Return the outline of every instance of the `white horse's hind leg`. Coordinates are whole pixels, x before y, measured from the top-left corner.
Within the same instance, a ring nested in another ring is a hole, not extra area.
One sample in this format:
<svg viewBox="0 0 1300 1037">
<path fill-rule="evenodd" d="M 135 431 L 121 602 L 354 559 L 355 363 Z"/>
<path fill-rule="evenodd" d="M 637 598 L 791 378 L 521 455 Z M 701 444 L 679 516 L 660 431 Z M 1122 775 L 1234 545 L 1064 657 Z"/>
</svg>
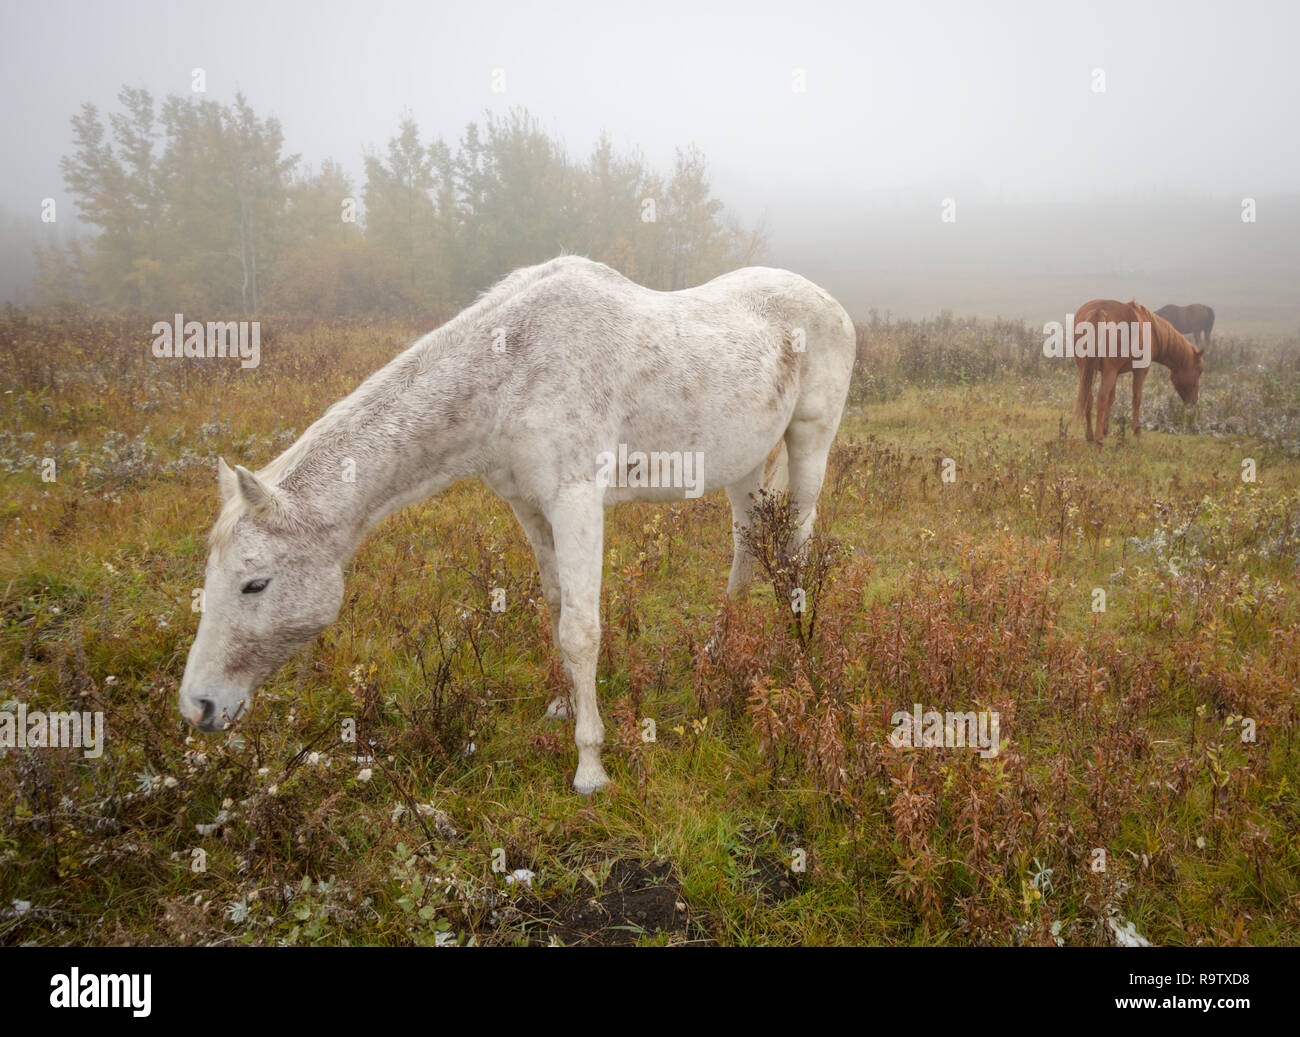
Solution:
<svg viewBox="0 0 1300 1037">
<path fill-rule="evenodd" d="M 559 646 L 572 687 L 576 718 L 575 737 L 578 753 L 578 764 L 573 785 L 580 794 L 591 794 L 609 783 L 600 758 L 605 728 L 599 713 L 595 680 L 601 633 L 599 610 L 603 541 L 603 503 L 598 490 L 593 487 L 572 490 L 554 505 L 550 514 L 562 604 L 559 628 Z"/>
<path fill-rule="evenodd" d="M 728 596 L 735 598 L 743 596 L 752 582 L 756 563 L 755 558 L 744 544 L 743 531 L 749 527 L 756 496 L 764 487 L 765 463 L 760 465 L 741 479 L 725 488 L 732 509 L 733 557 L 727 589 Z M 722 639 L 721 612 L 716 618 L 711 635 L 705 646 L 705 651 L 711 658 L 716 660 Z"/>
<path fill-rule="evenodd" d="M 762 490 L 765 465 L 761 464 L 740 480 L 726 487 L 726 493 L 731 504 L 733 523 L 733 558 L 727 590 L 728 595 L 735 597 L 742 594 L 749 586 L 754 576 L 755 558 L 744 545 L 742 533 L 750 524 L 752 511 L 755 503 L 754 497 Z"/>
<path fill-rule="evenodd" d="M 551 619 L 553 648 L 556 652 L 560 651 L 560 625 L 562 601 L 556 563 L 554 539 L 550 523 L 541 512 L 526 502 L 511 501 L 510 506 L 526 535 L 533 550 L 539 571 L 541 585 Z M 555 719 L 567 719 L 570 715 L 568 696 L 562 695 L 553 699 L 547 706 L 546 716 Z"/>
<path fill-rule="evenodd" d="M 785 436 L 789 459 L 789 494 L 792 518 L 797 524 L 790 550 L 792 554 L 802 548 L 812 533 L 817 513 L 816 505 L 824 479 L 827 459 L 838 428 L 838 422 L 795 419 L 787 429 Z"/>
</svg>

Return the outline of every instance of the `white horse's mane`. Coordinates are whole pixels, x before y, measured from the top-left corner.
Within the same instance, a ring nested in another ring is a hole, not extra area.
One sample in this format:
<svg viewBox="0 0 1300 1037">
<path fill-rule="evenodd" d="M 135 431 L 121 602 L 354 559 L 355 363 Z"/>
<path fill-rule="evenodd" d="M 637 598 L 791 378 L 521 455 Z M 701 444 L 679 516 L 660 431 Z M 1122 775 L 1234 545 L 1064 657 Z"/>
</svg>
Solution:
<svg viewBox="0 0 1300 1037">
<path fill-rule="evenodd" d="M 472 305 L 444 324 L 419 338 L 401 354 L 367 378 L 353 393 L 332 405 L 295 442 L 258 472 L 259 477 L 271 487 L 282 486 L 293 473 L 323 446 L 353 434 L 349 421 L 363 414 L 383 414 L 385 400 L 394 398 L 406 389 L 413 378 L 424 372 L 458 330 L 472 324 L 525 288 L 560 270 L 579 264 L 604 265 L 575 255 L 565 254 L 544 263 L 516 270 L 482 292 Z M 225 501 L 209 535 L 209 547 L 219 552 L 229 545 L 238 522 L 249 510 L 241 495 L 236 494 Z M 291 515 L 286 512 L 284 519 L 291 523 Z"/>
</svg>

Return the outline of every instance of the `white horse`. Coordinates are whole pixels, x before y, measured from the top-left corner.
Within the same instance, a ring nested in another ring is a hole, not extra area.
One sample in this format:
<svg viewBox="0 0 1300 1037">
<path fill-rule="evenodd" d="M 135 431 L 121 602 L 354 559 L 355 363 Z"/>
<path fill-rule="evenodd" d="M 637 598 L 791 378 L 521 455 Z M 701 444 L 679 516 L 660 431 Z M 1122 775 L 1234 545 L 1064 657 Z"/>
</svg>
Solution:
<svg viewBox="0 0 1300 1037">
<path fill-rule="evenodd" d="M 370 528 L 405 504 L 430 496 L 461 477 L 478 476 L 509 502 L 535 553 L 554 636 L 573 690 L 578 758 L 574 788 L 588 795 L 608 782 L 599 754 L 605 737 L 596 692 L 604 507 L 628 499 L 669 500 L 725 488 L 733 511 L 735 547 L 728 590 L 733 595 L 749 585 L 755 564 L 740 540 L 773 447 L 785 444 L 785 474 L 800 545 L 811 532 L 828 453 L 839 426 L 855 355 L 855 333 L 848 315 L 827 293 L 790 271 L 744 268 L 692 289 L 668 293 L 642 288 L 601 263 L 566 255 L 510 274 L 457 317 L 419 340 L 328 410 L 289 449 L 257 473 L 218 462 L 223 507 L 211 535 L 202 616 L 180 685 L 181 714 L 205 732 L 224 728 L 247 708 L 260 684 L 336 618 L 343 598 L 343 567 Z M 570 715 L 564 695 L 548 705 L 548 716 Z"/>
</svg>

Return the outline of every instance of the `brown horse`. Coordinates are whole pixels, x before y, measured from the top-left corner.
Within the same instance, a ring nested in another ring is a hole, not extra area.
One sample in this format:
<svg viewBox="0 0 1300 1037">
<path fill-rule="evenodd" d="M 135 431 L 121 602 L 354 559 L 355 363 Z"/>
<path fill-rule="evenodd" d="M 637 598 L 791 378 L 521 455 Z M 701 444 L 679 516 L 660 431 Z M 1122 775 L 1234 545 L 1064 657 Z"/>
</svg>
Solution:
<svg viewBox="0 0 1300 1037">
<path fill-rule="evenodd" d="M 1136 302 L 1124 303 L 1113 300 L 1093 300 L 1084 304 L 1074 316 L 1075 331 L 1090 323 L 1095 330 L 1114 323 L 1142 329 L 1142 325 L 1150 325 L 1151 360 L 1170 368 L 1172 385 L 1186 405 L 1196 404 L 1199 393 L 1199 381 L 1204 365 L 1203 352 L 1167 321 Z M 1102 355 L 1102 335 L 1098 332 L 1093 356 L 1075 355 L 1079 375 L 1076 414 L 1086 417 L 1086 439 L 1101 446 L 1106 434 L 1118 376 L 1127 371 L 1133 372 L 1132 426 L 1135 437 L 1141 434 L 1139 419 L 1143 384 L 1150 366 L 1134 366 L 1132 356 Z M 1097 431 L 1094 439 L 1092 419 L 1093 382 L 1100 371 L 1101 379 L 1097 399 Z"/>
<path fill-rule="evenodd" d="M 1186 306 L 1171 305 L 1167 305 L 1156 311 L 1157 315 L 1170 322 L 1177 330 L 1185 335 L 1195 344 L 1200 337 L 1200 344 L 1202 348 L 1208 347 L 1215 318 L 1213 308 L 1200 304 L 1193 304 Z"/>
</svg>

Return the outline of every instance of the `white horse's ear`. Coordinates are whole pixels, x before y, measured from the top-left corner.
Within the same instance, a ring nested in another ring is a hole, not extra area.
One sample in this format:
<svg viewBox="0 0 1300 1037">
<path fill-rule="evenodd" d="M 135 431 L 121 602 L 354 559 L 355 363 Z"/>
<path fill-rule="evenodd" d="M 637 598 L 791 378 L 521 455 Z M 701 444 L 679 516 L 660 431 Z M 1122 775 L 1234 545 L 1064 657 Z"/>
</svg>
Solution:
<svg viewBox="0 0 1300 1037">
<path fill-rule="evenodd" d="M 234 470 L 236 477 L 239 492 L 251 510 L 256 511 L 274 505 L 275 501 L 274 491 L 269 488 L 252 472 L 240 465 L 236 465 Z"/>
<path fill-rule="evenodd" d="M 223 503 L 233 498 L 238 491 L 237 479 L 234 472 L 222 457 L 218 459 L 218 466 L 219 486 Z"/>
</svg>

